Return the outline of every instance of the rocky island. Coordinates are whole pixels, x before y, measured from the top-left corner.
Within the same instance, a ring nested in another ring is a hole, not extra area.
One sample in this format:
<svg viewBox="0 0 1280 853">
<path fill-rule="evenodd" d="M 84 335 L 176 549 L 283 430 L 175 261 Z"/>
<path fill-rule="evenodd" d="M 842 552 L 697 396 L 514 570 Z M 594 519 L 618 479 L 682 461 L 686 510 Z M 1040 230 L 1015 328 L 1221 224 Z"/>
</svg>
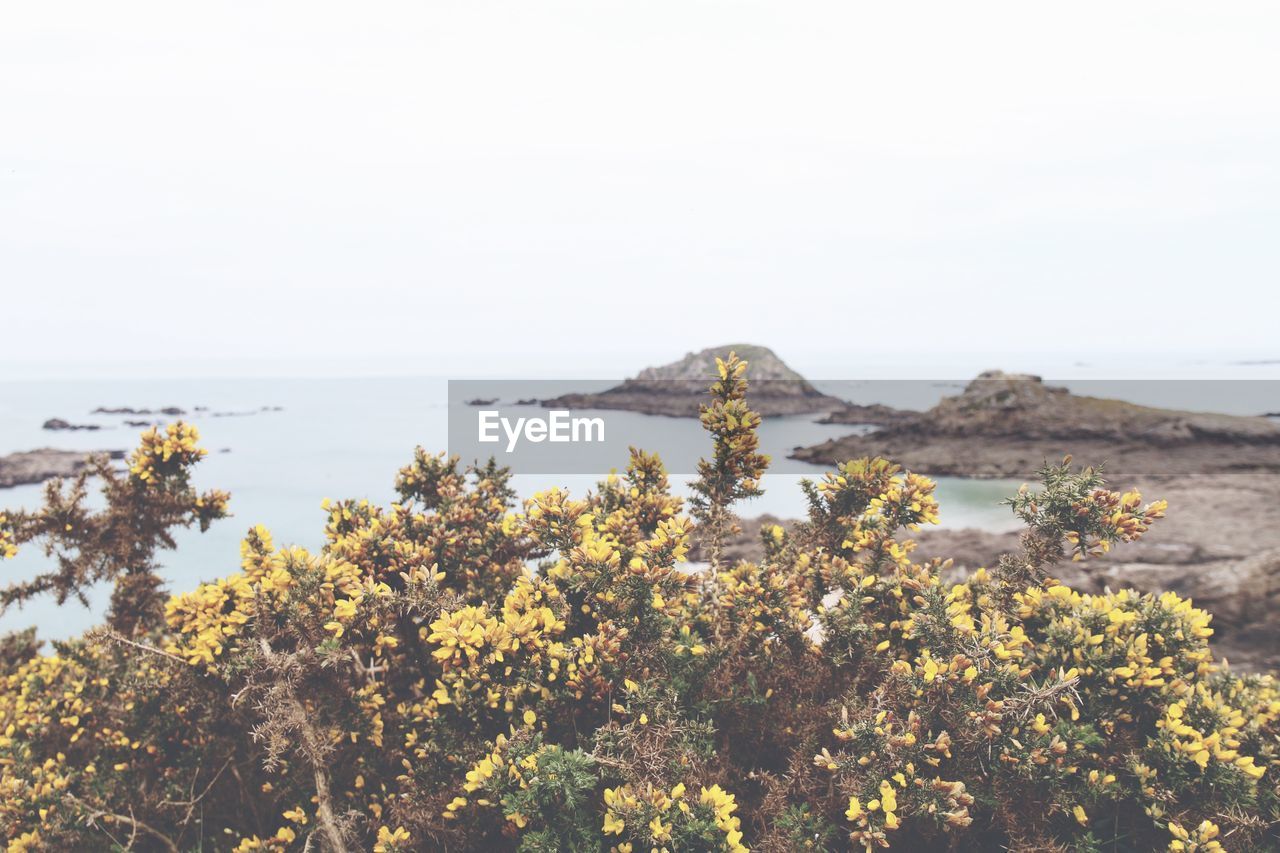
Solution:
<svg viewBox="0 0 1280 853">
<path fill-rule="evenodd" d="M 150 415 L 181 416 L 187 413 L 178 406 L 169 406 L 157 409 L 143 408 L 137 408 L 126 406 L 109 407 L 105 406 L 98 406 L 90 414 L 123 415 L 137 416 Z"/>
<path fill-rule="evenodd" d="M 11 488 L 16 486 L 39 483 L 52 478 L 72 476 L 85 467 L 91 454 L 81 451 L 62 450 L 50 448 L 43 448 L 34 450 L 15 453 L 0 457 L 0 488 Z M 101 451 L 113 459 L 124 459 L 126 454 L 123 450 Z"/>
<path fill-rule="evenodd" d="M 49 431 L 96 431 L 102 429 L 101 425 L 95 424 L 78 424 L 72 423 L 60 418 L 51 418 L 42 423 L 42 429 Z"/>
<path fill-rule="evenodd" d="M 1267 418 L 1159 409 L 1117 400 L 1074 395 L 1063 388 L 1046 385 L 1036 376 L 987 371 L 969 383 L 961 394 L 945 398 L 925 413 L 897 412 L 878 421 L 845 416 L 838 422 L 886 423 L 874 433 L 846 436 L 793 452 L 792 458 L 823 464 L 864 456 L 885 456 L 921 473 L 979 478 L 1027 477 L 1045 463 L 1073 453 L 1077 459 L 1104 462 L 1112 476 L 1147 474 L 1204 474 L 1244 470 L 1280 471 L 1280 426 Z"/>
<path fill-rule="evenodd" d="M 847 402 L 820 392 L 766 347 L 749 344 L 734 344 L 708 348 L 666 365 L 647 368 L 618 386 L 594 394 L 571 394 L 540 401 L 542 406 L 550 408 L 617 409 L 656 415 L 679 417 L 698 417 L 701 405 L 706 401 L 706 387 L 717 375 L 716 358 L 724 358 L 733 351 L 749 363 L 748 376 L 751 383 L 751 407 L 765 417 L 841 411 L 847 407 Z"/>
</svg>

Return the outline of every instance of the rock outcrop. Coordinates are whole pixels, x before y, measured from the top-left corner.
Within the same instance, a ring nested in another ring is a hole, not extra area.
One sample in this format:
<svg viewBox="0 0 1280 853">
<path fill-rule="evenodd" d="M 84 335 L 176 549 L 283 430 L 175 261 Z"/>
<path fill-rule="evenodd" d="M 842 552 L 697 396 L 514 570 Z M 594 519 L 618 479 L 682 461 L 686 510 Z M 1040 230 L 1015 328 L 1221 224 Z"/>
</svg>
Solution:
<svg viewBox="0 0 1280 853">
<path fill-rule="evenodd" d="M 39 483 L 55 477 L 72 476 L 86 466 L 89 453 L 84 452 L 44 448 L 16 453 L 0 457 L 0 488 L 10 488 L 21 485 Z M 113 459 L 123 459 L 126 455 L 124 451 L 102 451 Z"/>
<path fill-rule="evenodd" d="M 736 344 L 708 348 L 666 365 L 646 368 L 620 385 L 596 394 L 569 394 L 540 402 L 545 407 L 583 409 L 621 409 L 649 414 L 682 417 L 697 417 L 702 404 L 706 402 L 707 386 L 717 378 L 716 357 L 725 358 L 732 350 L 749 363 L 747 375 L 751 384 L 749 398 L 752 407 L 764 417 L 838 411 L 848 406 L 844 401 L 820 392 L 766 347 L 748 344 Z"/>
<path fill-rule="evenodd" d="M 1242 469 L 1280 471 L 1280 425 L 1267 418 L 1158 409 L 1118 400 L 1073 395 L 1063 388 L 1047 386 L 1036 376 L 989 371 L 972 380 L 961 394 L 944 399 L 928 411 L 899 419 L 874 433 L 847 436 L 796 451 L 792 457 L 825 465 L 860 456 L 880 455 L 927 474 L 985 478 L 1022 477 L 1067 454 L 1093 462 L 1105 461 L 1111 475 L 1181 474 L 1195 475 Z"/>
<path fill-rule="evenodd" d="M 894 408 L 881 404 L 851 404 L 846 405 L 843 409 L 830 413 L 816 422 L 826 424 L 863 424 L 881 426 L 894 426 L 911 422 L 919 416 L 918 412 Z"/>
<path fill-rule="evenodd" d="M 154 410 L 146 408 L 118 407 L 100 407 L 92 410 L 91 414 L 124 415 L 138 416 L 149 415 L 181 416 L 187 414 L 184 410 L 175 406 L 170 406 Z"/>
<path fill-rule="evenodd" d="M 101 425 L 95 424 L 74 424 L 60 418 L 51 418 L 42 423 L 42 429 L 52 431 L 96 431 L 102 429 Z"/>
</svg>

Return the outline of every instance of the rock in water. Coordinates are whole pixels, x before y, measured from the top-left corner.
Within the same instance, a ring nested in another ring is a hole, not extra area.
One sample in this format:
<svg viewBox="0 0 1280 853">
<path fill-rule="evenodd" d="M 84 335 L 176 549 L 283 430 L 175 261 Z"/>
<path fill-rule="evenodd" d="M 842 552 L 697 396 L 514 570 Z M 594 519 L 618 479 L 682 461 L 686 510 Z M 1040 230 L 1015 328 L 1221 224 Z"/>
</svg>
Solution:
<svg viewBox="0 0 1280 853">
<path fill-rule="evenodd" d="M 52 418 L 42 423 L 42 429 L 52 431 L 77 431 L 82 430 L 93 431 L 100 430 L 102 426 L 95 424 L 73 424 L 60 418 Z"/>
<path fill-rule="evenodd" d="M 749 381 L 748 402 L 762 417 L 839 411 L 847 407 L 844 401 L 820 392 L 766 347 L 749 344 L 734 344 L 705 349 L 663 366 L 647 368 L 619 385 L 597 394 L 570 394 L 541 402 L 545 408 L 567 408 L 621 409 L 649 414 L 683 417 L 696 417 L 707 399 L 707 389 L 718 377 L 716 358 L 726 358 L 732 351 L 748 363 L 747 377 Z"/>
<path fill-rule="evenodd" d="M 135 416 L 152 415 L 181 416 L 186 414 L 184 410 L 175 406 L 170 406 L 155 410 L 147 408 L 119 407 L 109 407 L 101 406 L 94 409 L 90 414 L 127 415 Z"/>
<path fill-rule="evenodd" d="M 16 453 L 0 457 L 0 488 L 10 488 L 15 486 L 38 483 L 56 477 L 72 476 L 86 466 L 89 455 L 85 452 L 44 448 L 35 450 Z M 124 459 L 125 451 L 104 451 L 111 459 Z"/>
</svg>

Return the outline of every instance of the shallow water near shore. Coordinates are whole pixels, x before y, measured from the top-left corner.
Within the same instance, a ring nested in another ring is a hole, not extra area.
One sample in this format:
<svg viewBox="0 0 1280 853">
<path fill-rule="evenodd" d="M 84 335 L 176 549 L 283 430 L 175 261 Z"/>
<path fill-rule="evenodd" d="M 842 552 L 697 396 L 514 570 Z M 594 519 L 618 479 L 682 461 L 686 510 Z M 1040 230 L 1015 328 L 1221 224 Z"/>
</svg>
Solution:
<svg viewBox="0 0 1280 853">
<path fill-rule="evenodd" d="M 417 444 L 432 452 L 447 449 L 447 386 L 444 378 L 323 378 L 22 382 L 0 383 L 0 455 L 44 446 L 76 450 L 132 449 L 142 428 L 124 425 L 126 420 L 173 420 L 165 416 L 91 414 L 97 407 L 183 408 L 184 419 L 197 425 L 210 455 L 197 466 L 195 486 L 229 490 L 233 517 L 215 523 L 209 532 L 179 531 L 177 551 L 160 553 L 163 575 L 174 592 L 236 571 L 239 564 L 239 543 L 248 527 L 260 523 L 271 529 L 275 543 L 320 547 L 325 516 L 319 505 L 324 498 L 363 498 L 384 505 L 393 500 L 396 469 L 409 462 Z M 943 527 L 1007 530 L 1018 526 L 1010 511 L 999 502 L 1016 491 L 1020 481 L 980 481 L 942 477 L 937 488 Z M 104 612 L 108 590 L 97 590 L 87 608 L 73 601 L 62 607 L 46 598 L 0 616 L 0 632 L 35 624 L 44 638 L 69 637 L 96 623 Z M 780 459 L 795 447 L 851 433 L 856 426 L 816 424 L 817 414 L 767 419 L 761 431 L 762 450 Z M 806 509 L 796 473 L 765 475 L 765 495 L 736 507 L 744 517 L 768 513 L 784 518 L 800 517 Z M 580 495 L 597 483 L 598 475 L 528 475 L 512 478 L 520 499 L 555 485 Z M 0 584 L 22 579 L 48 565 L 48 559 L 29 546 L 15 559 L 0 564 Z M 0 508 L 38 507 L 43 486 L 31 485 L 0 491 Z M 640 436 L 667 420 L 628 412 L 609 412 L 611 420 Z M 57 417 L 75 424 L 100 424 L 99 431 L 42 431 L 44 420 Z M 677 494 L 687 495 L 688 476 L 672 477 Z M 798 465 L 810 477 L 820 476 L 825 467 Z M 937 398 L 957 391 L 948 384 L 936 383 Z M 923 408 L 937 400 L 912 401 Z"/>
</svg>

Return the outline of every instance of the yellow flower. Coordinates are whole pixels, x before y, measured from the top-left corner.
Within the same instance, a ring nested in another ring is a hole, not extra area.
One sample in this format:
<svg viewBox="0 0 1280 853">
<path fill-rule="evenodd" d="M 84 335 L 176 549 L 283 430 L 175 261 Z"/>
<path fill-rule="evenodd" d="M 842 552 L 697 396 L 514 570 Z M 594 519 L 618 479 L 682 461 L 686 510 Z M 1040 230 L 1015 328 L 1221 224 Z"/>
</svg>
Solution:
<svg viewBox="0 0 1280 853">
<path fill-rule="evenodd" d="M 896 791 L 890 782 L 886 780 L 881 782 L 879 787 L 881 808 L 887 812 L 897 811 Z"/>
<path fill-rule="evenodd" d="M 412 839 L 410 833 L 402 827 L 397 827 L 393 830 L 385 826 L 380 826 L 377 835 L 377 842 L 374 848 L 375 853 L 387 853 L 409 843 Z"/>
<path fill-rule="evenodd" d="M 655 842 L 659 843 L 667 841 L 671 838 L 672 825 L 664 824 L 660 815 L 656 815 L 648 824 L 651 839 Z"/>
<path fill-rule="evenodd" d="M 335 601 L 334 612 L 334 618 L 341 620 L 348 620 L 354 617 L 356 613 L 357 606 L 356 602 L 350 599 L 340 599 Z"/>
</svg>

